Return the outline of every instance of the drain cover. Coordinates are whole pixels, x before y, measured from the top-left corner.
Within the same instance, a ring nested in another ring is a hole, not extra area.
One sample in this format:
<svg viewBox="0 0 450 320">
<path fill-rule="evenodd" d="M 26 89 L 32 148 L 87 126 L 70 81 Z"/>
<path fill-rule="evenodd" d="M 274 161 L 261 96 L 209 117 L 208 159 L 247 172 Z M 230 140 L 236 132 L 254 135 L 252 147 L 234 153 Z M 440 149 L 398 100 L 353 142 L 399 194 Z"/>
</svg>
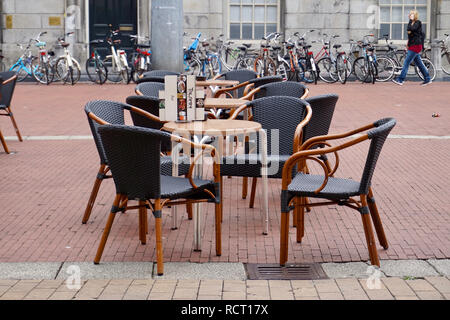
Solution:
<svg viewBox="0 0 450 320">
<path fill-rule="evenodd" d="M 246 264 L 246 269 L 249 280 L 309 280 L 328 279 L 320 264 L 290 264 L 283 267 L 278 264 Z"/>
</svg>

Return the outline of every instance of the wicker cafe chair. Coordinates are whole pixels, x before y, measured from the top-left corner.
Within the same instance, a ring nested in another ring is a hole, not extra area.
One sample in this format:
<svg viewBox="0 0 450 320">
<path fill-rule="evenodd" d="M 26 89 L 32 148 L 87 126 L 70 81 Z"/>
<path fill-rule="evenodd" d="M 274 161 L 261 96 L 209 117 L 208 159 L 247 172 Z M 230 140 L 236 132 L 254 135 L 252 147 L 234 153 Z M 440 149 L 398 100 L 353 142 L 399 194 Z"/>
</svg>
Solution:
<svg viewBox="0 0 450 320">
<path fill-rule="evenodd" d="M 328 94 L 317 96 L 304 100 L 310 105 L 312 111 L 312 115 L 309 121 L 303 129 L 303 132 L 301 144 L 302 144 L 307 140 L 313 137 L 327 135 L 330 127 L 336 105 L 339 97 L 335 94 Z M 253 208 L 256 188 L 258 178 L 254 177 L 252 183 L 250 208 Z M 330 166 L 327 157 L 324 155 L 320 157 L 329 168 Z M 243 199 L 245 199 L 248 190 L 243 190 Z M 247 188 L 246 181 L 243 181 L 243 188 Z M 299 83 L 289 82 L 285 82 L 290 86 L 291 83 L 296 85 Z M 296 220 L 294 217 L 294 226 L 296 226 Z"/>
<path fill-rule="evenodd" d="M 157 274 L 163 276 L 162 222 L 162 207 L 190 203 L 213 202 L 215 206 L 216 256 L 221 255 L 220 186 L 220 166 L 215 147 L 208 145 L 196 144 L 190 141 L 158 130 L 117 125 L 105 125 L 98 129 L 111 170 L 116 189 L 116 196 L 94 261 L 95 265 L 99 263 L 109 234 L 116 214 L 120 210 L 121 202 L 127 199 L 133 199 L 139 201 L 138 209 L 139 209 L 140 240 L 142 244 L 146 244 L 146 232 L 145 228 L 147 217 L 147 208 L 152 209 L 156 222 L 155 228 L 156 238 Z M 161 175 L 161 166 L 160 147 L 162 143 L 170 142 L 171 140 L 204 150 L 201 154 L 207 150 L 211 155 L 214 161 L 213 169 L 214 175 L 214 181 L 195 179 L 191 179 L 196 159 L 192 164 L 187 178 L 183 178 Z"/>
<path fill-rule="evenodd" d="M 125 124 L 124 115 L 126 109 L 132 114 L 139 114 L 142 116 L 147 118 L 154 123 L 160 122 L 158 117 L 139 108 L 121 103 L 117 102 L 99 100 L 89 102 L 85 107 L 85 111 L 87 115 L 92 134 L 100 157 L 100 168 L 96 177 L 92 191 L 87 205 L 85 211 L 82 222 L 85 225 L 88 221 L 100 187 L 103 180 L 106 179 L 113 178 L 108 174 L 109 170 L 109 163 L 104 150 L 102 141 L 97 131 L 101 125 L 110 124 L 117 124 L 121 125 Z M 168 157 L 162 157 L 161 162 L 162 167 L 161 170 L 164 174 L 172 175 L 172 162 L 171 157 L 167 156 Z M 184 165 L 179 165 L 179 175 L 185 175 L 188 171 L 188 166 Z"/>
<path fill-rule="evenodd" d="M 217 91 L 214 97 L 218 97 L 225 93 L 229 96 L 232 97 L 231 91 L 236 91 L 236 98 L 241 98 L 244 94 L 245 87 L 250 84 L 249 81 L 257 78 L 257 73 L 251 70 L 242 69 L 240 70 L 236 70 L 225 72 L 227 73 L 220 74 L 214 77 L 213 80 L 221 79 L 239 81 L 238 85 L 228 88 L 224 88 Z"/>
<path fill-rule="evenodd" d="M 263 129 L 267 132 L 267 164 L 269 168 L 274 165 L 278 165 L 277 172 L 270 174 L 268 178 L 282 178 L 282 169 L 285 162 L 298 148 L 301 144 L 302 140 L 302 130 L 311 118 L 311 108 L 306 101 L 292 97 L 274 96 L 251 101 L 239 108 L 231 119 L 234 119 L 239 113 L 251 108 L 253 120 L 261 124 Z M 226 156 L 221 167 L 221 176 L 227 176 L 250 177 L 256 178 L 261 177 L 262 161 L 258 147 L 256 154 L 250 150 L 246 150 L 245 154 L 239 154 L 232 156 Z M 271 138 L 274 130 L 278 130 L 279 135 L 277 145 L 272 146 Z M 254 184 L 252 190 L 251 208 L 254 204 L 254 201 L 256 184 Z M 258 138 L 255 146 L 259 146 Z M 276 147 L 278 152 L 274 153 Z"/>
<path fill-rule="evenodd" d="M 152 71 L 146 72 L 139 78 L 137 82 L 138 84 L 146 82 L 155 82 L 164 83 L 165 81 L 165 76 L 168 75 L 180 75 L 180 73 L 171 71 L 163 70 L 154 70 Z"/>
<path fill-rule="evenodd" d="M 17 76 L 15 72 L 11 71 L 1 72 L 0 77 L 4 80 L 1 86 L 0 105 L 0 111 L 4 111 L 6 113 L 0 113 L 0 116 L 9 116 L 16 132 L 17 138 L 18 136 L 19 141 L 23 141 L 21 134 L 11 110 L 11 102 L 15 88 L 16 84 Z"/>
<path fill-rule="evenodd" d="M 4 149 L 6 154 L 9 154 L 10 153 L 5 140 L 3 135 L 0 129 L 0 141 Z M 3 82 L 3 79 L 0 74 L 0 86 L 1 86 Z M 0 94 L 1 96 L 1 92 L 0 90 Z"/>
<path fill-rule="evenodd" d="M 360 211 L 371 262 L 374 265 L 380 266 L 377 250 L 375 244 L 373 231 L 369 216 L 372 218 L 380 244 L 384 249 L 388 249 L 388 244 L 380 218 L 371 187 L 371 180 L 373 176 L 377 161 L 385 141 L 396 124 L 396 120 L 392 118 L 386 118 L 366 126 L 344 134 L 314 137 L 305 142 L 301 147 L 298 152 L 288 159 L 283 169 L 282 176 L 281 209 L 280 264 L 285 265 L 288 259 L 289 225 L 289 211 L 297 207 L 297 242 L 301 243 L 304 232 L 304 211 L 306 206 L 327 206 L 331 204 L 344 205 Z M 337 152 L 367 140 L 371 141 L 361 180 L 357 181 L 349 179 L 335 178 L 334 175 L 338 168 L 339 160 L 333 169 L 329 169 L 326 165 L 315 157 L 332 153 L 338 158 Z M 324 171 L 324 175 L 317 175 L 307 174 L 304 169 L 307 160 L 318 162 Z M 329 141 L 346 138 L 352 139 L 333 148 Z M 306 204 L 304 197 L 325 199 L 329 201 Z M 292 170 L 297 164 L 301 171 L 292 178 Z M 318 145 L 324 145 L 325 148 L 313 148 Z M 352 198 L 358 196 L 360 200 Z M 352 138 L 356 133 L 358 137 Z"/>
<path fill-rule="evenodd" d="M 136 86 L 135 91 L 137 95 L 150 97 L 159 98 L 159 92 L 164 90 L 165 89 L 165 85 L 164 83 L 156 82 L 143 82 L 145 83 L 141 83 Z"/>
</svg>

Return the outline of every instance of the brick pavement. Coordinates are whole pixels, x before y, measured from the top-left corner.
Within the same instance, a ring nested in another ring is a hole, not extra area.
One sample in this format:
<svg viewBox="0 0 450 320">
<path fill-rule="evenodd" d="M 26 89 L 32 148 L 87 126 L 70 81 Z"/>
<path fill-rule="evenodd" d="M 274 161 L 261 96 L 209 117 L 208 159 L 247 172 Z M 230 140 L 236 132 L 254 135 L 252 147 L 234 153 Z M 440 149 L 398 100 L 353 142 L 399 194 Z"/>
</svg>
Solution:
<svg viewBox="0 0 450 320">
<path fill-rule="evenodd" d="M 104 181 L 88 225 L 81 225 L 81 219 L 99 163 L 93 140 L 55 141 L 26 141 L 22 143 L 9 140 L 8 145 L 15 155 L 0 154 L 0 179 L 2 186 L 0 193 L 0 262 L 77 261 L 92 261 L 112 202 L 114 190 L 112 181 Z M 373 181 L 374 190 L 390 247 L 387 251 L 378 246 L 381 259 L 409 259 L 450 258 L 449 224 L 450 202 L 448 195 L 450 180 L 447 166 L 450 154 L 450 140 L 424 139 L 389 139 L 380 159 Z M 248 201 L 240 200 L 241 178 L 225 179 L 225 196 L 223 232 L 223 254 L 219 259 L 214 253 L 213 207 L 206 206 L 202 227 L 204 233 L 202 252 L 192 251 L 193 224 L 183 216 L 178 230 L 171 231 L 170 211 L 166 210 L 163 228 L 165 261 L 269 263 L 277 263 L 279 253 L 279 206 L 280 180 L 270 181 L 270 234 L 264 237 L 261 233 L 263 226 L 260 214 L 261 198 L 257 196 L 255 209 L 248 209 Z M 351 83 L 347 85 L 325 85 L 311 86 L 311 95 L 335 91 L 341 96 L 330 132 L 342 132 L 387 116 L 395 116 L 399 122 L 393 133 L 399 135 L 419 135 L 450 136 L 448 105 L 450 83 L 436 83 L 424 89 L 411 82 L 400 88 L 389 84 L 365 85 Z M 24 136 L 90 135 L 89 129 L 83 109 L 84 104 L 90 99 L 107 99 L 123 101 L 133 93 L 133 86 L 110 85 L 100 86 L 81 84 L 74 87 L 58 85 L 44 86 L 25 84 L 18 86 L 13 102 L 13 111 Z M 295 231 L 291 228 L 289 262 L 325 262 L 368 261 L 368 256 L 361 220 L 356 211 L 340 207 L 316 208 L 306 216 L 305 237 L 302 244 L 295 243 Z M 134 211 L 116 218 L 102 261 L 155 261 L 153 219 L 150 217 L 149 240 L 146 246 L 139 245 L 138 236 L 138 220 Z M 340 177 L 360 177 L 367 146 L 361 146 L 341 155 Z M 15 135 L 8 119 L 2 118 L 0 124 L 4 136 Z M 218 292 L 207 288 L 201 296 L 213 296 Z M 439 112 L 443 117 L 431 118 L 432 112 Z M 331 296 L 338 292 L 322 292 Z M 57 293 L 61 296 L 71 296 L 65 293 Z M 179 294 L 190 294 L 188 290 Z"/>
<path fill-rule="evenodd" d="M 165 280 L 143 279 L 104 280 L 84 280 L 79 289 L 69 289 L 64 280 L 0 280 L 0 300 L 237 300 L 241 301 L 246 300 L 448 300 L 450 296 L 450 279 L 443 277 L 428 277 L 424 279 L 407 280 L 400 278 L 383 278 L 377 287 L 369 286 L 366 280 L 358 279 L 302 280 L 289 281 L 257 280 L 238 281 L 234 280 Z"/>
</svg>

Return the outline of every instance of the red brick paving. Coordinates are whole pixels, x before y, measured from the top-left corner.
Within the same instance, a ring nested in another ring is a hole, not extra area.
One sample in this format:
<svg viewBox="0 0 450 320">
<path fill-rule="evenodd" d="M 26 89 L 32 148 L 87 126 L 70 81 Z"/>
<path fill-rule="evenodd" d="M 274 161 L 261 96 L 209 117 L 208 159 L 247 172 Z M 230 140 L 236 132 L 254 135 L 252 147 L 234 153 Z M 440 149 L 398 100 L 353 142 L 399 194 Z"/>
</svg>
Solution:
<svg viewBox="0 0 450 320">
<path fill-rule="evenodd" d="M 93 141 L 87 140 L 69 141 L 8 141 L 9 148 L 17 154 L 10 155 L 0 153 L 0 262 L 73 261 L 93 261 L 114 193 L 113 181 L 107 181 L 102 185 L 89 224 L 82 225 L 81 220 L 99 162 Z M 450 175 L 448 171 L 450 156 L 450 140 L 389 139 L 380 158 L 373 181 L 374 190 L 390 247 L 387 251 L 378 246 L 381 259 L 421 259 L 450 257 L 450 197 Z M 240 198 L 241 178 L 225 179 L 225 195 L 223 231 L 223 256 L 215 257 L 213 206 L 204 208 L 202 253 L 192 251 L 193 224 L 183 214 L 178 231 L 172 231 L 168 209 L 163 229 L 165 261 L 181 261 L 202 262 L 213 261 L 277 263 L 279 253 L 279 206 L 280 180 L 272 180 L 270 184 L 270 235 L 262 236 L 260 184 L 254 209 L 248 209 L 248 202 Z M 340 97 L 331 132 L 342 132 L 387 116 L 394 116 L 399 122 L 393 134 L 450 136 L 449 114 L 450 83 L 436 83 L 423 89 L 416 83 L 409 83 L 400 88 L 390 84 L 363 85 L 350 83 L 346 85 L 325 85 L 311 86 L 311 95 L 332 92 L 338 93 Z M 18 85 L 13 102 L 13 111 L 24 136 L 61 135 L 89 135 L 90 131 L 83 109 L 85 102 L 94 99 L 108 99 L 122 101 L 133 92 L 134 86 L 109 85 L 103 86 L 80 84 L 74 87 L 57 85 L 48 86 Z M 348 208 L 331 206 L 313 209 L 306 217 L 305 237 L 301 245 L 295 242 L 295 229 L 291 229 L 289 252 L 289 262 L 367 261 L 368 257 L 363 230 L 359 214 Z M 142 246 L 138 240 L 138 221 L 136 213 L 132 211 L 116 218 L 102 261 L 151 261 L 155 259 L 153 221 L 150 216 L 148 245 Z M 338 177 L 359 178 L 367 146 L 360 146 L 343 153 Z M 7 117 L 0 119 L 1 129 L 5 136 L 15 135 Z M 433 112 L 441 113 L 441 118 L 431 118 Z"/>
</svg>

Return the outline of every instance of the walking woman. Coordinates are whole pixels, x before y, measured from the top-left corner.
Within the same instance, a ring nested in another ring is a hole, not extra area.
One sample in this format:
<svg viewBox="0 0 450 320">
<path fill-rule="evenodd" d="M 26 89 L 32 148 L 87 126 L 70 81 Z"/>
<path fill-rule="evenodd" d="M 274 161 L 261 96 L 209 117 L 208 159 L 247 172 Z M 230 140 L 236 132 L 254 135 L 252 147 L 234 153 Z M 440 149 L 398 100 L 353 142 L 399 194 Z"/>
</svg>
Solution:
<svg viewBox="0 0 450 320">
<path fill-rule="evenodd" d="M 422 60 L 420 54 L 423 49 L 423 42 L 424 40 L 421 21 L 419 19 L 419 14 L 417 10 L 411 10 L 409 14 L 409 23 L 407 28 L 408 36 L 408 41 L 407 45 L 408 51 L 404 63 L 402 71 L 399 77 L 392 81 L 398 85 L 402 85 L 405 79 L 410 65 L 412 61 L 418 66 L 421 72 L 425 79 L 421 86 L 425 86 L 432 83 L 429 73 Z"/>
</svg>

